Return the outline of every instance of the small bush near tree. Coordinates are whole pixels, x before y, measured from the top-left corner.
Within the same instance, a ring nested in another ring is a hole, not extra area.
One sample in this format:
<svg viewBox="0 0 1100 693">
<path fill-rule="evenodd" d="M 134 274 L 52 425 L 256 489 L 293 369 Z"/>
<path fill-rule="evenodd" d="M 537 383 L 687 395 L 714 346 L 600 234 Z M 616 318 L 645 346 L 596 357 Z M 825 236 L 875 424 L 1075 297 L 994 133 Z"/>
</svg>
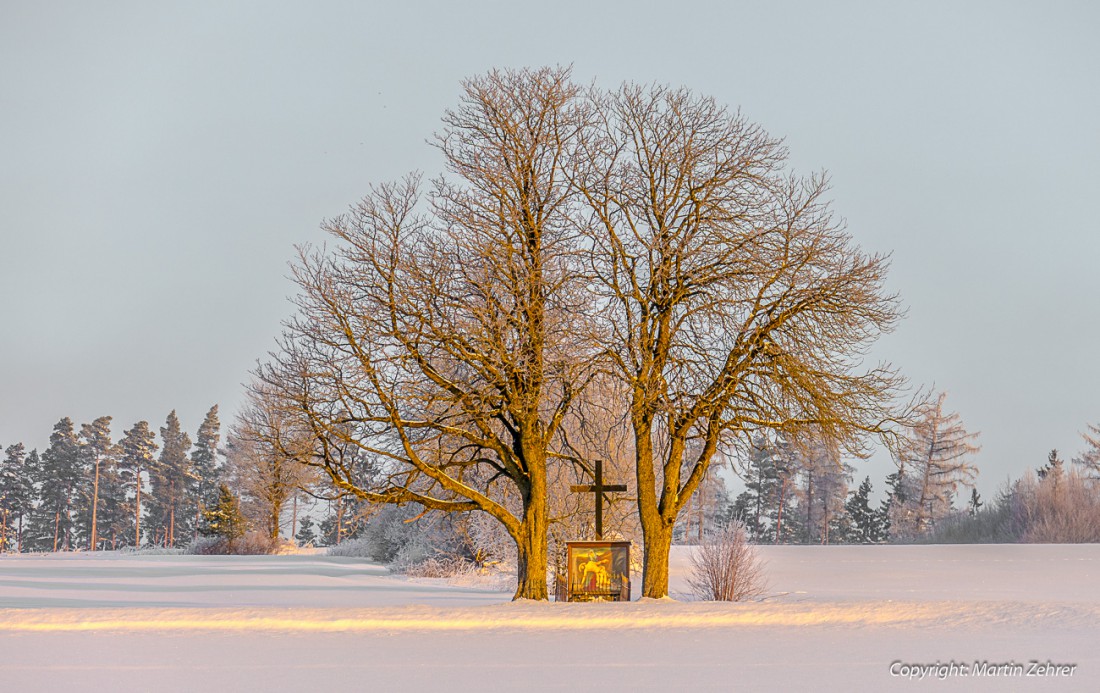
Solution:
<svg viewBox="0 0 1100 693">
<path fill-rule="evenodd" d="M 709 601 L 740 601 L 760 597 L 768 587 L 762 564 L 753 545 L 749 543 L 745 527 L 740 521 L 730 523 L 721 531 L 704 540 L 694 551 L 691 558 L 692 573 L 687 582 L 697 599 Z"/>
</svg>

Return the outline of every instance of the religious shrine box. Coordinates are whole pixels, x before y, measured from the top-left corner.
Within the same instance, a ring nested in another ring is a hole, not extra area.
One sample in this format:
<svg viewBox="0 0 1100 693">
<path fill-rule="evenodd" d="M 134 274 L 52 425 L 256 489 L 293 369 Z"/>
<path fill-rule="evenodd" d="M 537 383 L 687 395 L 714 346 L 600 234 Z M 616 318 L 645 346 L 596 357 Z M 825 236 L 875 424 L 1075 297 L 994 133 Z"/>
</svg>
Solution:
<svg viewBox="0 0 1100 693">
<path fill-rule="evenodd" d="M 566 589 L 559 590 L 558 601 L 630 601 L 630 541 L 592 541 L 567 541 L 567 562 Z"/>
</svg>

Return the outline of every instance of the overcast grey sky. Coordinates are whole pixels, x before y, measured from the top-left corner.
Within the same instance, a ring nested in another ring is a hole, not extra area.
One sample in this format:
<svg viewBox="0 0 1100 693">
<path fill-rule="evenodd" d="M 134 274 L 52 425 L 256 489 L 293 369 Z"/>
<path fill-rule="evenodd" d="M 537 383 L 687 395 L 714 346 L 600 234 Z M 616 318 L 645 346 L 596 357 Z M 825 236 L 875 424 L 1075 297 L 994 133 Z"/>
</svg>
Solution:
<svg viewBox="0 0 1100 693">
<path fill-rule="evenodd" d="M 578 79 L 612 87 L 624 80 L 684 85 L 737 108 L 788 143 L 797 170 L 831 172 L 835 207 L 865 249 L 894 253 L 890 286 L 901 293 L 910 315 L 876 350 L 915 380 L 949 391 L 948 403 L 982 438 L 980 491 L 989 495 L 1006 476 L 1040 464 L 1053 446 L 1075 455 L 1086 424 L 1100 422 L 1100 321 L 1098 317 L 1100 238 L 1100 4 L 1089 2 L 828 2 L 418 3 L 413 7 L 367 2 L 33 3 L 0 0 L 0 443 L 43 447 L 56 420 L 114 415 L 116 436 L 140 418 L 159 426 L 173 407 L 192 432 L 215 401 L 228 421 L 238 405 L 249 368 L 272 347 L 294 286 L 285 278 L 294 243 L 322 241 L 317 224 L 361 197 L 370 185 L 413 169 L 438 170 L 438 156 L 426 143 L 444 109 L 456 103 L 460 79 L 492 68 L 572 64 Z M 885 459 L 859 467 L 881 488 Z"/>
</svg>

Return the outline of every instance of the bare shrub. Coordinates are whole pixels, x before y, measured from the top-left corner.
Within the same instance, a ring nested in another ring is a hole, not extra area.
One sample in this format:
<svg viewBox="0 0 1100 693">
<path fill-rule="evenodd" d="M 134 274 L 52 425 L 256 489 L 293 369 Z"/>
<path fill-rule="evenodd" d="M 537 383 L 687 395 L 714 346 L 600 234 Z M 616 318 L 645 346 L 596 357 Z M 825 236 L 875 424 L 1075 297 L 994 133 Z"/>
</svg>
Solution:
<svg viewBox="0 0 1100 693">
<path fill-rule="evenodd" d="M 744 525 L 737 520 L 726 526 L 722 531 L 707 538 L 696 548 L 691 557 L 692 573 L 688 580 L 688 584 L 697 599 L 709 601 L 739 601 L 759 597 L 768 589 L 763 567 L 754 546 L 749 543 Z"/>
<path fill-rule="evenodd" d="M 1100 499 L 1094 481 L 1084 477 L 1076 470 L 1066 473 L 1059 469 L 1039 481 L 1030 473 L 1019 482 L 1017 489 L 1018 513 L 1024 518 L 1026 529 L 1024 540 L 1030 543 L 1091 543 L 1100 542 Z"/>
<path fill-rule="evenodd" d="M 439 578 L 450 578 L 464 576 L 477 572 L 477 566 L 469 561 L 455 557 L 440 556 L 425 559 L 418 563 L 402 566 L 401 572 L 410 577 Z"/>
<path fill-rule="evenodd" d="M 291 546 L 289 542 L 273 539 L 264 533 L 252 531 L 246 533 L 241 537 L 233 539 L 222 537 L 201 537 L 192 542 L 187 549 L 187 553 L 194 555 L 268 555 L 281 553 Z"/>
</svg>

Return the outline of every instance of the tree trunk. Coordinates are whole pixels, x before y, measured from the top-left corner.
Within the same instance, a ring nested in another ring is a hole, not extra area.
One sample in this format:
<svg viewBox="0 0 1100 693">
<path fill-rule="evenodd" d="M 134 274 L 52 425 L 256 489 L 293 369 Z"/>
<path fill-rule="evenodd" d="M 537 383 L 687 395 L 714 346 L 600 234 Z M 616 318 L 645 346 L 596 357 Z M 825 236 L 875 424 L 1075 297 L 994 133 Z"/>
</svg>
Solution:
<svg viewBox="0 0 1100 693">
<path fill-rule="evenodd" d="M 140 548 L 140 527 L 141 505 L 141 486 L 140 471 L 137 476 L 136 497 L 135 524 L 135 548 Z"/>
<path fill-rule="evenodd" d="M 668 596 L 669 569 L 669 554 L 672 542 L 672 527 L 664 522 L 659 515 L 654 515 L 648 521 L 643 518 L 642 523 L 645 540 L 643 562 L 643 574 L 642 597 L 661 598 Z"/>
<path fill-rule="evenodd" d="M 98 490 L 100 466 L 100 461 L 97 457 L 95 467 L 95 473 L 93 495 L 93 499 L 90 534 L 89 550 L 96 551 L 97 535 L 97 518 Z"/>
<path fill-rule="evenodd" d="M 53 552 L 56 552 L 58 548 L 59 532 L 60 511 L 58 509 L 55 513 L 55 531 L 53 543 Z"/>
<path fill-rule="evenodd" d="M 277 504 L 272 503 L 271 514 L 269 519 L 270 525 L 270 539 L 277 542 L 279 534 L 279 521 L 281 513 L 281 507 Z"/>
<path fill-rule="evenodd" d="M 174 547 L 174 542 L 175 528 L 174 523 L 175 507 L 174 505 L 170 507 L 169 526 L 167 532 L 165 544 L 169 547 Z"/>
<path fill-rule="evenodd" d="M 547 535 L 547 515 L 545 498 L 532 495 L 532 500 L 527 504 L 519 534 L 516 538 L 517 550 L 517 588 L 513 599 L 548 600 L 547 567 L 548 540 Z"/>
<path fill-rule="evenodd" d="M 298 509 L 298 494 L 296 490 L 293 497 L 292 525 L 290 529 L 290 537 L 291 541 L 295 541 Z"/>
</svg>

